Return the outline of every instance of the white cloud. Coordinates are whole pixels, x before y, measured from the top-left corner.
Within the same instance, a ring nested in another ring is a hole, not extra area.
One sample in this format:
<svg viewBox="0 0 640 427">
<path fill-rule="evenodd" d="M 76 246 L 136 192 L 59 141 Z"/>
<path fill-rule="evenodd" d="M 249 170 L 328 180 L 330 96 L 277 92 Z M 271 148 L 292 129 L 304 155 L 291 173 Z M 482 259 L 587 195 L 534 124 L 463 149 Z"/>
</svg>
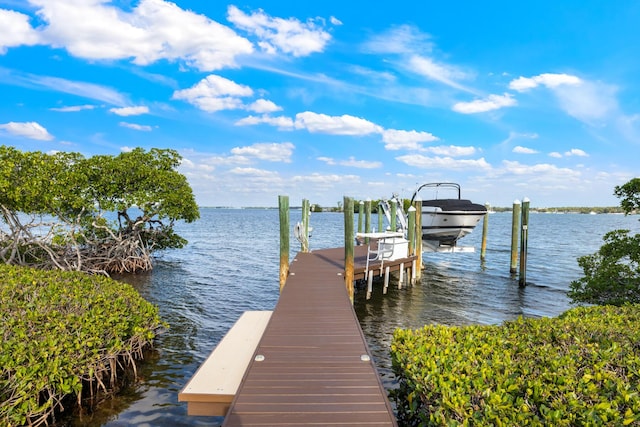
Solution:
<svg viewBox="0 0 640 427">
<path fill-rule="evenodd" d="M 423 150 L 422 143 L 436 141 L 440 139 L 429 132 L 418 132 L 414 130 L 410 131 L 390 129 L 385 129 L 382 134 L 382 139 L 385 144 L 385 149 L 390 150 L 418 150 L 416 151 Z"/>
<path fill-rule="evenodd" d="M 640 143 L 640 114 L 635 114 L 633 115 L 623 115 L 619 117 L 616 124 L 621 133 L 626 139 L 635 143 Z"/>
<path fill-rule="evenodd" d="M 343 25 L 342 21 L 341 21 L 337 18 L 333 16 L 331 16 L 330 19 L 331 24 L 334 25 L 338 26 Z"/>
<path fill-rule="evenodd" d="M 95 105 L 76 105 L 78 106 L 57 107 L 50 108 L 51 111 L 62 112 L 76 112 L 84 110 L 91 110 L 97 107 L 93 106 Z"/>
<path fill-rule="evenodd" d="M 427 169 L 462 170 L 472 171 L 477 170 L 490 170 L 491 168 L 490 164 L 483 158 L 477 159 L 454 159 L 450 157 L 429 157 L 421 155 L 406 155 L 402 156 L 396 157 L 397 160 L 410 166 Z"/>
<path fill-rule="evenodd" d="M 510 89 L 522 92 L 536 87 L 540 85 L 546 86 L 548 88 L 556 88 L 563 85 L 579 85 L 583 82 L 581 79 L 575 76 L 566 74 L 559 74 L 545 73 L 530 78 L 524 77 L 520 77 L 511 81 L 509 85 Z"/>
<path fill-rule="evenodd" d="M 227 19 L 237 27 L 257 36 L 260 40 L 257 44 L 268 53 L 275 53 L 279 51 L 298 57 L 317 52 L 322 52 L 332 36 L 319 26 L 312 18 L 305 23 L 293 18 L 287 19 L 269 17 L 262 9 L 248 15 L 231 4 L 228 8 Z"/>
<path fill-rule="evenodd" d="M 329 165 L 333 166 L 337 165 L 344 166 L 351 168 L 372 169 L 379 168 L 383 166 L 382 162 L 376 161 L 357 160 L 353 157 L 351 157 L 347 160 L 340 160 L 338 161 L 332 158 L 328 157 L 318 157 L 317 160 L 322 161 Z"/>
<path fill-rule="evenodd" d="M 388 71 L 379 71 L 368 68 L 358 65 L 352 65 L 347 68 L 351 72 L 358 75 L 363 76 L 373 81 L 380 82 L 384 84 L 396 81 L 396 76 Z"/>
<path fill-rule="evenodd" d="M 330 116 L 307 111 L 296 115 L 295 126 L 298 129 L 305 129 L 312 133 L 323 133 L 337 135 L 346 135 L 357 136 L 368 135 L 374 133 L 383 133 L 383 128 L 367 120 L 349 115 L 335 116 Z"/>
<path fill-rule="evenodd" d="M 470 90 L 456 81 L 469 78 L 468 74 L 462 71 L 457 67 L 450 65 L 436 62 L 432 59 L 427 57 L 416 55 L 412 55 L 408 61 L 408 67 L 417 74 L 439 82 L 451 87 L 461 90 L 468 91 Z"/>
<path fill-rule="evenodd" d="M 171 99 L 178 99 L 185 100 L 203 110 L 209 112 L 213 112 L 230 109 L 243 109 L 244 105 L 240 97 L 253 96 L 253 90 L 247 86 L 240 85 L 228 79 L 215 75 L 210 75 L 190 88 L 175 91 Z"/>
<path fill-rule="evenodd" d="M 180 168 L 189 171 L 194 171 L 198 172 L 201 171 L 206 173 L 214 171 L 215 167 L 209 164 L 204 163 L 200 162 L 197 163 L 188 158 L 183 157 L 181 161 Z"/>
<path fill-rule="evenodd" d="M 588 154 L 584 151 L 580 149 L 574 148 L 564 153 L 565 156 L 571 156 L 584 157 L 588 157 Z"/>
<path fill-rule="evenodd" d="M 522 154 L 534 154 L 538 153 L 538 151 L 527 147 L 519 146 L 515 146 L 512 151 L 515 153 Z"/>
<path fill-rule="evenodd" d="M 148 113 L 149 111 L 148 107 L 144 106 L 137 106 L 133 107 L 111 108 L 109 111 L 119 116 L 123 116 L 124 117 L 129 116 L 140 115 Z"/>
<path fill-rule="evenodd" d="M 237 126 L 246 126 L 251 125 L 266 124 L 277 127 L 284 130 L 289 130 L 294 128 L 294 122 L 291 118 L 283 116 L 276 116 L 276 117 L 265 114 L 261 116 L 249 116 L 239 120 L 234 123 Z"/>
<path fill-rule="evenodd" d="M 10 10 L 0 9 L 0 28 L 3 28 L 0 32 L 0 55 L 5 54 L 8 48 L 24 45 L 36 45 L 39 41 L 39 37 L 38 32 L 33 29 L 29 23 L 29 16 Z"/>
<path fill-rule="evenodd" d="M 278 106 L 274 103 L 270 101 L 263 99 L 258 99 L 247 107 L 247 110 L 252 111 L 258 113 L 269 113 L 282 110 L 282 108 Z"/>
<path fill-rule="evenodd" d="M 476 151 L 475 147 L 468 147 L 456 146 L 450 145 L 452 146 L 443 146 L 429 147 L 425 149 L 425 150 L 438 156 L 454 157 L 458 157 L 474 155 Z"/>
<path fill-rule="evenodd" d="M 263 160 L 274 162 L 281 162 L 290 163 L 295 146 L 291 143 L 287 142 L 288 143 L 257 143 L 250 146 L 240 147 L 236 147 L 231 150 L 231 153 L 235 155 L 254 157 Z"/>
<path fill-rule="evenodd" d="M 50 90 L 75 95 L 81 97 L 95 100 L 114 105 L 120 106 L 130 104 L 126 99 L 126 97 L 114 89 L 104 86 L 86 82 L 69 80 L 56 77 L 36 75 L 13 70 L 10 70 L 3 75 L 4 81 L 14 85 L 23 87 Z M 3 69 L 2 71 L 8 71 Z"/>
<path fill-rule="evenodd" d="M 525 165 L 515 161 L 503 160 L 503 167 L 500 171 L 501 174 L 513 175 L 517 175 L 521 176 L 525 175 L 538 176 L 546 176 L 558 178 L 560 176 L 576 178 L 580 176 L 580 172 L 569 168 L 558 168 L 557 166 L 547 163 L 531 165 Z"/>
<path fill-rule="evenodd" d="M 503 145 L 510 144 L 513 140 L 522 138 L 529 139 L 536 139 L 540 136 L 536 133 L 520 133 L 512 131 L 510 131 L 509 134 L 508 138 L 503 141 L 502 142 Z"/>
<path fill-rule="evenodd" d="M 389 31 L 374 36 L 363 45 L 363 51 L 371 53 L 389 55 L 398 55 L 399 61 L 388 61 L 398 65 L 404 72 L 408 71 L 415 74 L 459 90 L 470 92 L 474 91 L 459 83 L 459 81 L 471 78 L 470 73 L 466 72 L 459 67 L 439 61 L 433 57 L 434 46 L 429 35 L 410 25 L 404 25 L 391 28 Z"/>
<path fill-rule="evenodd" d="M 490 95 L 485 99 L 479 99 L 469 102 L 460 102 L 453 105 L 452 110 L 464 114 L 469 114 L 485 112 L 507 107 L 515 106 L 517 102 L 510 94 L 506 93 L 502 95 Z"/>
<path fill-rule="evenodd" d="M 555 88 L 554 92 L 558 99 L 561 107 L 571 116 L 583 122 L 594 124 L 606 118 L 618 110 L 618 104 L 615 96 L 617 91 L 615 87 L 598 82 L 583 81 L 580 85 L 563 86 Z"/>
<path fill-rule="evenodd" d="M 509 87 L 520 92 L 524 92 L 537 87 L 541 85 L 551 90 L 556 97 L 562 109 L 571 116 L 590 125 L 595 125 L 618 111 L 618 104 L 616 98 L 617 87 L 600 82 L 587 81 L 573 75 L 544 73 L 530 78 L 520 77 L 510 82 Z"/>
<path fill-rule="evenodd" d="M 558 152 L 550 152 L 549 155 L 550 157 L 557 158 L 562 158 L 562 154 Z"/>
<path fill-rule="evenodd" d="M 248 177 L 252 177 L 252 179 L 274 179 L 279 178 L 278 172 L 255 168 L 246 167 L 246 168 L 237 167 L 230 170 L 229 172 L 234 175 L 244 176 Z"/>
<path fill-rule="evenodd" d="M 374 36 L 363 45 L 363 49 L 368 52 L 378 54 L 398 54 L 403 55 L 418 52 L 431 52 L 433 47 L 429 35 L 421 32 L 415 27 L 408 25 L 403 25 L 392 28 L 381 34 Z"/>
<path fill-rule="evenodd" d="M 331 174 L 325 175 L 318 173 L 312 173 L 308 175 L 297 175 L 292 178 L 292 182 L 297 183 L 310 183 L 318 185 L 322 188 L 330 187 L 336 184 L 345 183 L 351 186 L 360 182 L 360 177 L 356 175 L 343 175 Z"/>
<path fill-rule="evenodd" d="M 54 139 L 54 137 L 42 126 L 36 122 L 8 122 L 10 123 L 0 124 L 0 130 L 3 130 L 9 134 L 36 140 L 47 141 Z"/>
<path fill-rule="evenodd" d="M 142 125 L 131 123 L 124 122 L 120 122 L 119 125 L 122 127 L 124 127 L 135 130 L 148 132 L 152 130 L 152 127 L 147 125 Z"/>
<path fill-rule="evenodd" d="M 180 8 L 174 3 L 158 0 L 142 0 L 131 10 L 124 10 L 102 1 L 87 1 L 50 0 L 39 3 L 38 15 L 46 24 L 38 28 L 42 44 L 65 48 L 69 53 L 77 57 L 96 60 L 115 60 L 133 58 L 134 64 L 147 65 L 160 60 L 178 61 L 202 71 L 209 71 L 236 66 L 235 58 L 239 55 L 252 53 L 253 45 L 247 40 L 237 35 L 233 30 L 206 17 Z"/>
</svg>

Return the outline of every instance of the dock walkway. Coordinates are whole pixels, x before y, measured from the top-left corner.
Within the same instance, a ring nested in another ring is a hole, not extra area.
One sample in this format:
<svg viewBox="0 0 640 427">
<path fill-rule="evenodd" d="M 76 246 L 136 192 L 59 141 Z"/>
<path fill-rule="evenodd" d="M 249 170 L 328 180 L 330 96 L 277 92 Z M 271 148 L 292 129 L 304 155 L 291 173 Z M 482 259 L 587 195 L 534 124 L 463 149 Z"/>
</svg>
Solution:
<svg viewBox="0 0 640 427">
<path fill-rule="evenodd" d="M 344 277 L 344 247 L 298 254 L 290 265 L 289 275 L 278 302 L 246 372 L 239 389 L 224 420 L 223 427 L 248 426 L 318 425 L 329 426 L 397 426 L 394 414 L 377 372 L 345 286 Z M 355 256 L 358 265 L 358 257 L 362 258 L 362 248 L 357 250 Z"/>
</svg>

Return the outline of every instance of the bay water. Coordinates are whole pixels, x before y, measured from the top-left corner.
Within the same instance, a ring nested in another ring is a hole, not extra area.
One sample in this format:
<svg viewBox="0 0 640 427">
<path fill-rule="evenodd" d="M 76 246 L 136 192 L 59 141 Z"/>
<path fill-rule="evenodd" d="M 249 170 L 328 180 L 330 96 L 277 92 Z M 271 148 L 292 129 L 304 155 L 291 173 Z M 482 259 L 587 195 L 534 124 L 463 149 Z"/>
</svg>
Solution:
<svg viewBox="0 0 640 427">
<path fill-rule="evenodd" d="M 105 402 L 92 414 L 74 417 L 63 421 L 65 426 L 219 426 L 223 417 L 188 417 L 186 404 L 177 401 L 177 394 L 242 313 L 248 310 L 273 310 L 279 296 L 279 222 L 277 209 L 225 209 L 201 208 L 201 219 L 194 223 L 176 225 L 177 232 L 190 242 L 184 249 L 167 251 L 157 257 L 153 272 L 117 278 L 133 285 L 145 299 L 158 306 L 163 319 L 170 327 L 157 338 L 157 349 L 139 371 L 141 382 Z M 597 251 L 606 232 L 616 229 L 627 229 L 640 233 L 639 216 L 566 214 L 546 214 L 531 212 L 529 220 L 527 287 L 519 287 L 517 277 L 510 275 L 511 213 L 488 214 L 488 240 L 485 262 L 480 261 L 481 224 L 458 244 L 477 248 L 473 253 L 425 253 L 422 281 L 414 286 L 398 289 L 393 279 L 386 295 L 382 295 L 381 284 L 374 286 L 373 298 L 366 300 L 364 290 L 356 291 L 354 307 L 385 387 L 391 390 L 395 385 L 388 351 L 395 328 L 419 328 L 427 324 L 463 325 L 472 324 L 497 324 L 519 317 L 555 317 L 572 306 L 566 295 L 570 282 L 583 276 L 576 258 Z M 312 229 L 311 250 L 344 246 L 343 213 L 313 213 L 310 220 Z M 291 210 L 291 226 L 301 219 L 301 211 Z M 292 236 L 290 260 L 301 248 Z"/>
</svg>

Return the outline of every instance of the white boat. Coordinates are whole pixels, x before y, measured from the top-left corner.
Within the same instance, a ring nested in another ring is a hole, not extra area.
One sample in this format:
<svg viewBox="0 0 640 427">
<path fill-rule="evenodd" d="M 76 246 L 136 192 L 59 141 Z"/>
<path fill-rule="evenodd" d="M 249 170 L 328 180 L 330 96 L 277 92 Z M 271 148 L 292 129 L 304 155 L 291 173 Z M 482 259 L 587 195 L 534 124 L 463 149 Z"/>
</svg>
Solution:
<svg viewBox="0 0 640 427">
<path fill-rule="evenodd" d="M 484 205 L 473 203 L 469 200 L 461 198 L 460 184 L 444 182 L 442 183 L 428 183 L 421 186 L 415 191 L 411 200 L 411 205 L 422 190 L 436 189 L 436 199 L 422 199 L 422 239 L 425 243 L 434 248 L 454 247 L 459 239 L 472 232 L 481 219 L 488 213 Z M 458 193 L 456 198 L 438 198 L 437 194 L 441 188 Z"/>
</svg>

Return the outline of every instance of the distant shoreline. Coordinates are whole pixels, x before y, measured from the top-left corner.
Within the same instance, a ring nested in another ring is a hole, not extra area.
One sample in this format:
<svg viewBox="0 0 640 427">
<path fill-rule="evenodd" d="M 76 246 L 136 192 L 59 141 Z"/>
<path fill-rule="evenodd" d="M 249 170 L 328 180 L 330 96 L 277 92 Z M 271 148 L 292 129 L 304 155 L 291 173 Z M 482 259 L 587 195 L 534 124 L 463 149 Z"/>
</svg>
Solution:
<svg viewBox="0 0 640 427">
<path fill-rule="evenodd" d="M 562 214 L 568 213 L 589 214 L 625 214 L 621 207 L 613 206 L 611 207 L 555 207 L 531 208 L 530 213 L 537 213 Z M 198 206 L 202 209 L 217 209 L 240 210 L 277 210 L 279 207 L 244 207 L 222 206 Z M 507 212 L 512 212 L 512 207 L 491 207 L 492 213 Z M 322 212 L 341 212 L 335 207 L 328 207 L 323 208 Z M 302 206 L 291 206 L 290 210 L 301 210 Z M 639 214 L 635 211 L 630 213 L 630 215 Z"/>
</svg>

